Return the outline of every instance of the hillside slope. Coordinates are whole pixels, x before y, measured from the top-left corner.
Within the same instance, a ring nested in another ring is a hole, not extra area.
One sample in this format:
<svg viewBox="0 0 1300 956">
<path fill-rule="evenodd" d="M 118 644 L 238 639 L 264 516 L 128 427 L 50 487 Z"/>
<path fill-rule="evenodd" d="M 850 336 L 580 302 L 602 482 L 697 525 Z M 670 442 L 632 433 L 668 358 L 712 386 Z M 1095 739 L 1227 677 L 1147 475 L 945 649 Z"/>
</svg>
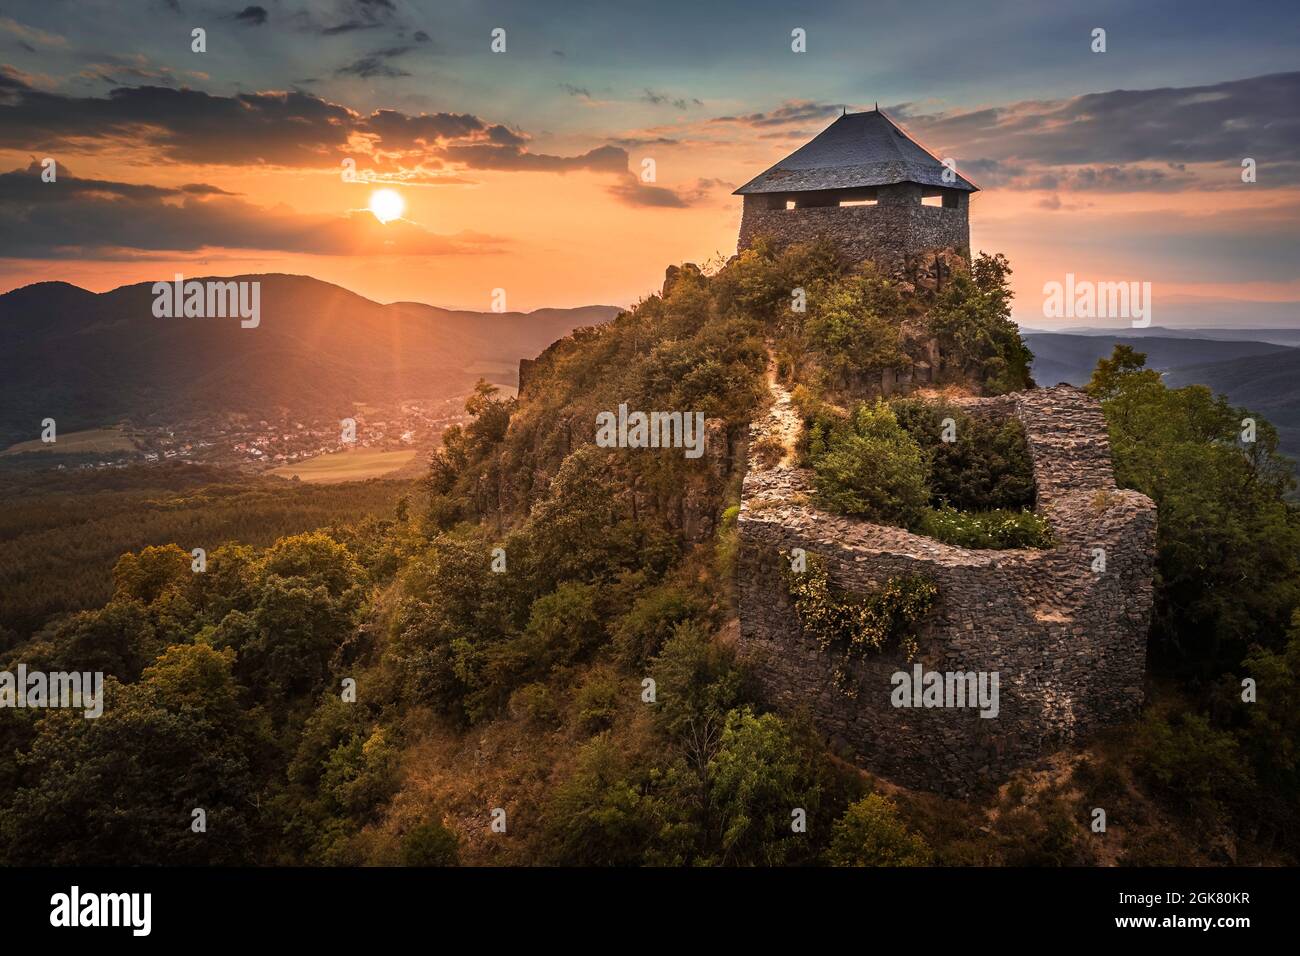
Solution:
<svg viewBox="0 0 1300 956">
<path fill-rule="evenodd" d="M 1269 355 L 1292 351 L 1285 346 L 1262 341 L 1201 339 L 1181 336 L 1144 336 L 1026 332 L 1024 338 L 1034 354 L 1033 373 L 1036 381 L 1043 386 L 1064 382 L 1080 386 L 1087 383 L 1098 359 L 1109 356 L 1116 344 L 1128 345 L 1147 355 L 1147 367 L 1163 371 L 1187 366 L 1259 355 Z"/>
<path fill-rule="evenodd" d="M 234 318 L 155 318 L 151 283 L 134 284 L 98 295 L 64 283 L 40 283 L 0 295 L 0 447 L 33 436 L 42 418 L 55 417 L 62 432 L 113 423 L 123 418 L 158 423 L 236 411 L 264 416 L 278 409 L 317 419 L 346 413 L 353 403 L 416 399 L 439 400 L 467 393 L 479 376 L 511 385 L 518 359 L 533 356 L 575 328 L 607 321 L 620 311 L 612 306 L 499 314 L 452 311 L 416 303 L 379 304 L 336 286 L 304 276 L 272 275 L 229 277 L 261 282 L 260 325 L 246 329 Z"/>
<path fill-rule="evenodd" d="M 1264 416 L 1277 427 L 1283 452 L 1291 457 L 1300 459 L 1300 349 L 1289 349 L 1282 352 L 1223 360 L 1177 368 L 1168 373 L 1166 380 L 1169 385 L 1176 387 L 1192 384 L 1204 384 L 1217 393 L 1224 393 L 1232 403 Z"/>
</svg>

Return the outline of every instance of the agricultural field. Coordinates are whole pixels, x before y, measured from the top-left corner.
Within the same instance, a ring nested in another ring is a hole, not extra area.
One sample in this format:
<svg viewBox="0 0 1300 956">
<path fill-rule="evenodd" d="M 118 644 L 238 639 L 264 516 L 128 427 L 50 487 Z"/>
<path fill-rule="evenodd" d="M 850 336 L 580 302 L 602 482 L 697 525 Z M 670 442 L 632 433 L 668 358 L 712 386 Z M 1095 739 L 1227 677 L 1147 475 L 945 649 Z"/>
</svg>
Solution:
<svg viewBox="0 0 1300 956">
<path fill-rule="evenodd" d="M 285 478 L 296 478 L 305 483 L 333 483 L 391 476 L 413 462 L 418 454 L 416 450 L 383 451 L 362 449 L 330 453 L 301 462 L 275 468 L 268 473 Z"/>
<path fill-rule="evenodd" d="M 50 443 L 43 442 L 38 438 L 15 444 L 1 452 L 0 455 L 14 455 L 31 452 L 42 452 L 66 454 L 127 452 L 135 451 L 137 447 L 130 437 L 120 428 L 99 428 L 72 432 L 55 436 L 57 441 Z"/>
</svg>

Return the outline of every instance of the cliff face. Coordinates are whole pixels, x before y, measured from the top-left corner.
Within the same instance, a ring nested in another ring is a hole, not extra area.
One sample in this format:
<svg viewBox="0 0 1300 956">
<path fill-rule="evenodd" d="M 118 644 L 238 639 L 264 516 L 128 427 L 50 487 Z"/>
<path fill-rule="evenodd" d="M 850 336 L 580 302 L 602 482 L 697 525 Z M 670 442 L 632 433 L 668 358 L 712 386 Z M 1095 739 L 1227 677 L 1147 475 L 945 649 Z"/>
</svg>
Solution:
<svg viewBox="0 0 1300 956">
<path fill-rule="evenodd" d="M 807 708 L 820 727 L 866 766 L 910 785 L 961 795 L 988 784 L 1050 749 L 1133 715 L 1141 704 L 1154 570 L 1155 507 L 1148 497 L 1115 487 L 1106 430 L 1098 404 L 1078 389 L 1062 386 L 961 403 L 972 415 L 1015 416 L 1023 424 L 1033 460 L 1039 513 L 1050 522 L 1056 546 L 1048 550 L 980 551 L 952 546 L 902 530 L 825 513 L 811 506 L 809 473 L 786 465 L 752 466 L 744 481 L 739 527 L 741 540 L 737 579 L 742 650 L 752 659 L 772 702 L 788 708 Z M 892 577 L 920 574 L 938 584 L 939 604 L 924 623 L 915 662 L 894 651 L 855 660 L 851 676 L 857 699 L 848 698 L 832 678 L 835 664 L 800 627 L 784 584 L 789 552 L 798 547 L 827 561 L 832 581 L 845 590 L 870 593 Z M 926 671 L 998 674 L 1000 699 L 996 717 L 982 717 L 975 707 L 899 708 L 891 701 L 896 672 L 910 673 L 918 661 Z M 757 422 L 752 438 L 759 441 L 772 422 Z"/>
</svg>

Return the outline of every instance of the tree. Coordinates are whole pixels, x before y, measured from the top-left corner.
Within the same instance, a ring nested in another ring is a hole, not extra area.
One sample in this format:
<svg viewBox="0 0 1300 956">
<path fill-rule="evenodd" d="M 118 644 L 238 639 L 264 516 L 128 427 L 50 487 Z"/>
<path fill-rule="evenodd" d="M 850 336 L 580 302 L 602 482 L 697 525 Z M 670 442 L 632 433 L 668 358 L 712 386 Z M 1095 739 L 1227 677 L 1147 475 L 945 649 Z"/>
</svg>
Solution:
<svg viewBox="0 0 1300 956">
<path fill-rule="evenodd" d="M 773 714 L 758 716 L 745 706 L 729 713 L 717 752 L 709 763 L 712 804 L 720 837 L 721 863 L 732 865 L 782 865 L 807 852 L 807 837 L 794 831 L 795 812 L 802 811 L 806 820 L 815 816 L 821 797 L 820 785 L 812 779 L 804 759 L 784 722 Z"/>
<path fill-rule="evenodd" d="M 817 495 L 821 504 L 832 511 L 860 516 L 868 520 L 908 526 L 918 522 L 930 496 L 926 481 L 926 469 L 919 445 L 901 427 L 888 405 L 879 401 L 874 404 L 860 403 L 844 423 L 831 427 L 822 453 L 810 452 Z"/>
<path fill-rule="evenodd" d="M 835 866 L 884 867 L 929 865 L 932 859 L 931 851 L 922 837 L 910 831 L 899 818 L 896 805 L 885 797 L 873 793 L 850 805 L 835 825 L 827 859 Z"/>
<path fill-rule="evenodd" d="M 1101 400 L 1109 430 L 1117 483 L 1149 495 L 1158 507 L 1154 649 L 1160 662 L 1210 677 L 1236 665 L 1252 642 L 1277 649 L 1294 610 L 1300 605 L 1300 518 L 1285 498 L 1295 487 L 1290 462 L 1279 454 L 1276 429 L 1257 415 L 1255 442 L 1241 442 L 1241 422 L 1248 414 L 1202 386 L 1168 389 L 1157 373 L 1145 368 L 1145 355 L 1119 345 L 1110 358 L 1100 361 L 1087 390 Z"/>
<path fill-rule="evenodd" d="M 991 393 L 999 394 L 1029 387 L 1033 384 L 1029 371 L 1033 358 L 1010 317 L 1011 291 L 1008 280 L 1011 270 L 1004 256 L 981 253 L 973 263 L 970 275 L 958 272 L 937 295 L 928 318 L 929 331 L 938 339 L 945 364 L 957 367 L 964 375 L 980 383 Z"/>
<path fill-rule="evenodd" d="M 408 867 L 444 867 L 457 865 L 459 861 L 459 842 L 455 833 L 448 829 L 439 821 L 432 820 L 416 826 L 404 836 L 401 845 L 401 855 L 402 865 Z"/>
<path fill-rule="evenodd" d="M 904 305 L 903 300 L 893 283 L 870 271 L 817 286 L 810 296 L 805 330 L 810 347 L 819 355 L 823 366 L 840 387 L 847 385 L 861 372 L 902 365 L 907 361 L 900 344 L 899 324 Z"/>
<path fill-rule="evenodd" d="M 104 714 L 93 720 L 74 710 L 52 710 L 41 720 L 36 740 L 21 760 L 30 781 L 15 794 L 10 807 L 0 818 L 0 834 L 7 862 L 52 865 L 136 865 L 147 864 L 202 865 L 250 862 L 255 790 L 250 770 L 251 729 L 243 715 L 231 669 L 233 655 L 200 645 L 170 647 L 134 686 L 106 680 Z M 194 831 L 195 809 L 203 809 L 207 832 Z"/>
</svg>

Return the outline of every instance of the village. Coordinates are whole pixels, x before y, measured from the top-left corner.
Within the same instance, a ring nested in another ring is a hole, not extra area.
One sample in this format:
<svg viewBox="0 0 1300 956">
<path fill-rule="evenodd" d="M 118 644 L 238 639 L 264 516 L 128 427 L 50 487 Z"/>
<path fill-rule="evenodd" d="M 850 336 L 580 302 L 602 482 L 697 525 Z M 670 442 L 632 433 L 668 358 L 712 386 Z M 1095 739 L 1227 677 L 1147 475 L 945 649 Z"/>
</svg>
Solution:
<svg viewBox="0 0 1300 956">
<path fill-rule="evenodd" d="M 358 405 L 349 417 L 355 426 L 344 426 L 340 417 L 312 418 L 284 413 L 256 419 L 249 415 L 230 413 L 165 424 L 137 424 L 126 420 L 100 432 L 113 439 L 100 443 L 75 441 L 86 432 L 61 434 L 57 442 L 20 457 L 38 465 L 35 455 L 52 455 L 48 466 L 61 470 L 97 470 L 178 461 L 232 468 L 252 474 L 270 472 L 339 451 L 364 449 L 373 452 L 428 451 L 436 446 L 445 428 L 466 418 L 461 398 L 438 401 L 411 400 L 389 405 Z"/>
</svg>

